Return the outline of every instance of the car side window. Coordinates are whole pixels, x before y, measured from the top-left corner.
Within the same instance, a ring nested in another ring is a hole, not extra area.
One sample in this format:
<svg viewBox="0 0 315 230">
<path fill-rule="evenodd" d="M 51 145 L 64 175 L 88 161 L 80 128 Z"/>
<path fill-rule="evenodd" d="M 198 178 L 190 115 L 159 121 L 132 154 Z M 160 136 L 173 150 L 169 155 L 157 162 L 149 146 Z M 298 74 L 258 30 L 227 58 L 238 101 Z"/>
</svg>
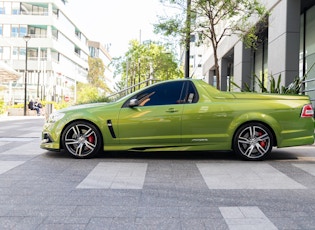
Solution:
<svg viewBox="0 0 315 230">
<path fill-rule="evenodd" d="M 188 83 L 187 90 L 186 94 L 185 103 L 196 103 L 198 101 L 199 97 L 199 96 L 195 88 L 195 87 L 192 82 L 186 82 Z"/>
<path fill-rule="evenodd" d="M 135 99 L 138 99 L 139 103 L 139 106 L 146 106 L 159 105 L 176 104 L 180 103 L 180 99 L 182 94 L 183 88 L 184 83 L 181 81 L 176 81 L 174 82 L 170 82 L 164 83 L 151 87 L 146 90 L 142 91 L 140 94 L 136 95 Z"/>
</svg>

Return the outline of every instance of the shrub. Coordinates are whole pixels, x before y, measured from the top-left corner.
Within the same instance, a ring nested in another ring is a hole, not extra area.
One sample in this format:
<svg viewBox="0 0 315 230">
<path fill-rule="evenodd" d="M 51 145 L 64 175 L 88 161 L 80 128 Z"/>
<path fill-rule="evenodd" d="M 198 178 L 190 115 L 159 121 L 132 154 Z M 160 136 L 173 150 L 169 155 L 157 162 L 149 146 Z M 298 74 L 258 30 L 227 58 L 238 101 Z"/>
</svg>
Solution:
<svg viewBox="0 0 315 230">
<path fill-rule="evenodd" d="M 3 100 L 0 100 L 0 114 L 2 114 L 6 111 L 5 104 Z"/>
</svg>

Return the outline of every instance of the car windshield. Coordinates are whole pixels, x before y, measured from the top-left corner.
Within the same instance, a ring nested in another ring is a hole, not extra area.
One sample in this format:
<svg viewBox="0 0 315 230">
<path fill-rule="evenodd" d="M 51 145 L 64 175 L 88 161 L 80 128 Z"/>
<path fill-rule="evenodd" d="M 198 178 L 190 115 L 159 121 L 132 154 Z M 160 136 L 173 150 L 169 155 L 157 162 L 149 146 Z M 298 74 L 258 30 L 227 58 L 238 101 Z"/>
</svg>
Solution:
<svg viewBox="0 0 315 230">
<path fill-rule="evenodd" d="M 136 92 L 135 93 L 141 90 L 143 90 L 143 88 L 138 90 L 135 90 L 135 86 L 134 86 L 126 89 L 124 89 L 120 91 L 110 95 L 106 98 L 106 101 L 111 102 L 117 102 L 125 99 L 129 97 L 132 93 Z M 159 80 L 152 80 L 153 84 L 161 81 Z"/>
<path fill-rule="evenodd" d="M 125 93 L 116 93 L 111 95 L 106 98 L 107 102 L 117 102 L 126 98 L 130 96 L 130 94 L 125 95 L 127 94 Z"/>
</svg>

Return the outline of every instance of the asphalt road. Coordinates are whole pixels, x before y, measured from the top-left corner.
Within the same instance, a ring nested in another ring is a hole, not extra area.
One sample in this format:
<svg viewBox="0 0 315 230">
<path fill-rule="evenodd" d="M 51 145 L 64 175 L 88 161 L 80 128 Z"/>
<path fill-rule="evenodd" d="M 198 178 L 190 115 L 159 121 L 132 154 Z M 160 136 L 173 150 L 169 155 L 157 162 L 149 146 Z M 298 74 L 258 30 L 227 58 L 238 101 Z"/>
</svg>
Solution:
<svg viewBox="0 0 315 230">
<path fill-rule="evenodd" d="M 10 117 L 0 117 L 0 229 L 154 229 L 197 229 L 247 229 L 315 229 L 315 146 L 275 149 L 271 157 L 263 162 L 253 162 L 241 161 L 230 152 L 217 152 L 133 153 L 105 153 L 95 159 L 83 160 L 73 159 L 61 153 L 47 151 L 39 148 L 41 127 L 44 123 L 44 117 L 19 117 L 18 119 Z"/>
</svg>

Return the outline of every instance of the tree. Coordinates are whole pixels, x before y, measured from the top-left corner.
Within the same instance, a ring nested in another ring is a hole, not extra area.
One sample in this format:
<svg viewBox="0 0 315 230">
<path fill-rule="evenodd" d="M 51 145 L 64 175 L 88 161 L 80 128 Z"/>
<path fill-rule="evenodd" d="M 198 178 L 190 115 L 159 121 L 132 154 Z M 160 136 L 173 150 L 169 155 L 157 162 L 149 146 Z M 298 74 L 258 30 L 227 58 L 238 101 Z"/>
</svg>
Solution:
<svg viewBox="0 0 315 230">
<path fill-rule="evenodd" d="M 89 84 L 105 91 L 109 91 L 110 93 L 110 90 L 106 84 L 105 81 L 105 76 L 104 71 L 105 73 L 105 67 L 102 60 L 99 58 L 93 58 L 89 57 L 88 60 L 89 70 L 87 79 L 88 79 Z"/>
<path fill-rule="evenodd" d="M 76 103 L 79 104 L 84 104 L 96 101 L 99 96 L 98 95 L 98 91 L 97 87 L 82 83 L 78 82 L 80 83 L 77 83 L 77 99 Z"/>
<path fill-rule="evenodd" d="M 102 60 L 99 58 L 93 58 L 89 57 L 88 60 L 89 69 L 87 78 L 88 82 L 87 84 L 83 83 L 77 83 L 77 99 L 76 103 L 79 104 L 97 102 L 105 101 L 104 100 L 105 97 L 102 97 L 102 93 L 110 93 L 111 91 L 108 87 L 105 82 L 105 67 Z M 100 91 L 103 91 L 101 94 Z"/>
<path fill-rule="evenodd" d="M 115 70 L 114 75 L 121 77 L 121 82 L 119 85 L 120 88 L 126 88 L 131 87 L 131 91 L 134 91 L 135 89 L 139 89 L 150 84 L 150 80 L 163 80 L 174 79 L 183 77 L 183 72 L 179 68 L 173 54 L 167 51 L 166 47 L 153 42 L 149 42 L 140 44 L 138 40 L 131 40 L 129 44 L 128 50 L 124 56 L 117 58 L 113 59 L 112 65 L 113 65 Z"/>
<path fill-rule="evenodd" d="M 184 23 L 183 14 L 179 14 L 172 17 L 160 17 L 160 22 L 154 25 L 156 33 L 162 33 L 166 36 L 180 35 L 181 37 L 186 38 L 187 31 L 192 34 L 197 34 L 200 43 L 210 43 L 213 50 L 214 64 L 217 81 L 217 88 L 220 89 L 220 73 L 218 51 L 218 47 L 223 38 L 233 34 L 237 34 L 242 37 L 247 47 L 251 47 L 254 46 L 258 39 L 256 28 L 254 26 L 253 21 L 254 23 L 253 17 L 257 17 L 258 20 L 264 22 L 268 13 L 264 6 L 257 0 L 160 0 L 163 3 L 169 3 L 170 5 L 174 5 L 182 9 L 185 13 L 184 15 L 190 14 L 188 18 L 192 19 L 190 28 L 188 28 L 189 23 Z M 186 1 L 190 1 L 190 5 L 186 4 Z M 264 23 L 260 23 L 260 25 L 264 25 Z M 190 6 L 188 10 L 188 5 Z"/>
</svg>

